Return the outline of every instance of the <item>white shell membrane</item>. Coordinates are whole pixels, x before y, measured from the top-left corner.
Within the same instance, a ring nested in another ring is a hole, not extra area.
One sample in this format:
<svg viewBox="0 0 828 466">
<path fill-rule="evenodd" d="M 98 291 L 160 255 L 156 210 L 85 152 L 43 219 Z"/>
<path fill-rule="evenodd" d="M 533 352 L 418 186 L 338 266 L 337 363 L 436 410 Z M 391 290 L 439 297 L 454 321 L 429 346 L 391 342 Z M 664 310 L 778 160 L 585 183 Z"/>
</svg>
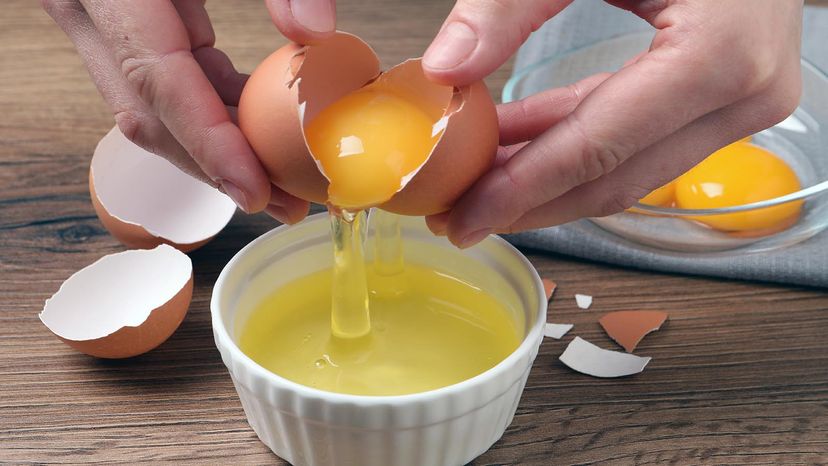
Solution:
<svg viewBox="0 0 828 466">
<path fill-rule="evenodd" d="M 123 222 L 141 226 L 151 234 L 178 244 L 192 244 L 212 237 L 219 233 L 235 214 L 236 206 L 230 198 L 216 189 L 186 174 L 166 160 L 145 150 L 129 141 L 115 126 L 98 144 L 92 159 L 92 174 L 95 190 L 99 200 L 107 212 Z"/>
<path fill-rule="evenodd" d="M 105 256 L 69 277 L 55 294 L 47 300 L 39 318 L 52 332 L 65 339 L 79 341 L 101 338 L 111 334 L 123 327 L 137 327 L 146 321 L 152 311 L 168 302 L 186 285 L 192 274 L 192 263 L 187 255 L 168 245 L 162 245 L 150 250 L 130 250 Z"/>
</svg>

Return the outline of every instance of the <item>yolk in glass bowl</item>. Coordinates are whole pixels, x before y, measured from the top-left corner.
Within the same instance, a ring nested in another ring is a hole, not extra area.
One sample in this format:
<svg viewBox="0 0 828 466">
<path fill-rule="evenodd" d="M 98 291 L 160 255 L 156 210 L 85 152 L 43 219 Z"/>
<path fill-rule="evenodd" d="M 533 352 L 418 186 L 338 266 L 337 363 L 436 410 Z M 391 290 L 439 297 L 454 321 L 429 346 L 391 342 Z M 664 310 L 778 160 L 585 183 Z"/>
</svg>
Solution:
<svg viewBox="0 0 828 466">
<path fill-rule="evenodd" d="M 654 190 L 639 201 L 641 204 L 664 207 L 669 207 L 673 205 L 675 201 L 675 191 L 676 181 L 674 180 Z"/>
<path fill-rule="evenodd" d="M 740 141 L 718 150 L 678 179 L 675 186 L 676 206 L 683 209 L 709 209 L 742 205 L 779 197 L 799 190 L 801 185 L 794 171 L 782 160 L 767 150 L 752 144 Z M 802 207 L 802 201 L 749 211 L 709 216 L 700 216 L 693 219 L 718 230 L 733 232 L 761 232 L 778 231 L 788 227 L 797 221 Z"/>
</svg>

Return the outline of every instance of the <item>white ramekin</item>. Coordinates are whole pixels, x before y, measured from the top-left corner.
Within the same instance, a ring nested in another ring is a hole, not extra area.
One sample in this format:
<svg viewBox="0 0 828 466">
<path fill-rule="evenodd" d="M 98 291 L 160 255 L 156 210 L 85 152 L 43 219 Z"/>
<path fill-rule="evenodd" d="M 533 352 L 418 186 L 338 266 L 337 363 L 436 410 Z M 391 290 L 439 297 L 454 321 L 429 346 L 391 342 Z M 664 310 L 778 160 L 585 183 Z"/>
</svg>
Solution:
<svg viewBox="0 0 828 466">
<path fill-rule="evenodd" d="M 220 274 L 213 291 L 211 309 L 215 341 L 236 388 L 249 423 L 262 441 L 277 455 L 295 465 L 417 465 L 463 465 L 483 453 L 500 438 L 512 419 L 542 339 L 542 328 L 546 318 L 546 305 L 542 284 L 534 268 L 520 252 L 499 237 L 490 237 L 477 246 L 460 252 L 444 239 L 431 235 L 420 218 L 401 218 L 406 261 L 443 269 L 484 287 L 506 302 L 524 328 L 524 340 L 513 353 L 493 368 L 471 379 L 432 391 L 400 396 L 359 396 L 326 392 L 301 385 L 268 371 L 246 356 L 236 344 L 237 321 L 242 323 L 254 305 L 267 292 L 295 278 L 331 265 L 332 255 L 327 214 L 317 214 L 297 225 L 278 228 L 259 237 L 237 253 Z"/>
</svg>

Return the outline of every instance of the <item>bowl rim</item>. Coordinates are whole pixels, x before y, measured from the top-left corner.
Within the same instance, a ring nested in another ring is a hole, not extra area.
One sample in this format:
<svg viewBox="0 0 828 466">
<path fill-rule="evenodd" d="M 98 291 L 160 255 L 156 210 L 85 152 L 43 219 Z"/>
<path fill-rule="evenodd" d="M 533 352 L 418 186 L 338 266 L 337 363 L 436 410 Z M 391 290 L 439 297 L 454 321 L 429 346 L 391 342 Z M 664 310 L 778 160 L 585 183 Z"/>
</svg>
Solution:
<svg viewBox="0 0 828 466">
<path fill-rule="evenodd" d="M 290 229 L 306 227 L 311 223 L 327 222 L 328 212 L 321 212 L 307 217 L 299 223 L 292 225 L 281 225 L 259 236 L 238 251 L 223 268 L 213 287 L 210 303 L 211 320 L 215 338 L 215 343 L 221 353 L 228 351 L 231 358 L 245 365 L 245 369 L 251 371 L 253 376 L 266 380 L 269 386 L 289 390 L 302 397 L 324 399 L 330 403 L 369 406 L 414 404 L 455 395 L 500 376 L 520 360 L 530 355 L 542 337 L 542 330 L 545 323 L 548 304 L 541 279 L 536 269 L 522 253 L 504 239 L 496 235 L 491 235 L 482 242 L 492 242 L 516 258 L 531 277 L 538 301 L 538 308 L 533 311 L 533 323 L 522 339 L 520 345 L 496 365 L 475 376 L 447 386 L 427 391 L 401 395 L 359 395 L 327 391 L 307 386 L 283 377 L 261 366 L 245 354 L 238 346 L 229 333 L 223 322 L 219 297 L 233 268 L 248 254 L 262 244 Z M 232 375 L 233 370 L 228 363 L 224 361 Z"/>
<path fill-rule="evenodd" d="M 671 217 L 704 216 L 743 212 L 765 208 L 814 197 L 828 192 L 828 179 L 816 184 L 785 195 L 761 201 L 733 206 L 707 209 L 684 209 L 673 207 L 664 207 L 647 205 L 638 202 L 631 208 L 640 213 L 644 213 Z M 654 32 L 650 31 L 624 33 L 554 54 L 543 58 L 514 72 L 503 87 L 501 98 L 502 102 L 507 103 L 515 100 L 515 89 L 519 82 L 536 70 L 553 62 L 562 60 L 592 47 L 631 37 L 652 37 Z M 810 70 L 822 80 L 828 89 L 828 74 L 810 61 L 801 56 L 800 60 L 802 67 Z"/>
</svg>

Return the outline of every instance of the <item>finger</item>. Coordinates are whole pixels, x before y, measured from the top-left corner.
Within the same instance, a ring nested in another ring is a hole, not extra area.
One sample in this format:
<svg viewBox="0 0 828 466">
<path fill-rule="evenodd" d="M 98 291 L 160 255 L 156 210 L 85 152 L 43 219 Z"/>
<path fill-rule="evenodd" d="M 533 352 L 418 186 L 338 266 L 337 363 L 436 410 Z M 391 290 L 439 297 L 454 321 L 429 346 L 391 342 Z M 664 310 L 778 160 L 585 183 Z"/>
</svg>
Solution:
<svg viewBox="0 0 828 466">
<path fill-rule="evenodd" d="M 428 216 L 425 218 L 427 226 L 432 233 L 437 236 L 445 236 L 447 233 L 447 227 L 450 214 L 450 211 L 445 212 Z"/>
<path fill-rule="evenodd" d="M 553 200 L 533 209 L 509 226 L 508 231 L 516 231 L 562 224 L 584 217 L 600 217 L 623 211 L 654 189 L 671 181 L 697 164 L 719 148 L 778 123 L 794 110 L 798 91 L 794 89 L 785 89 L 776 96 L 761 95 L 744 100 L 704 116 L 631 158 L 611 173 L 596 180 L 579 186 Z M 793 76 L 790 82 L 797 82 Z"/>
<path fill-rule="evenodd" d="M 422 62 L 425 73 L 433 81 L 449 85 L 464 85 L 482 79 L 503 64 L 529 36 L 535 30 L 569 4 L 572 0 L 458 0 L 436 37 L 425 53 Z"/>
<path fill-rule="evenodd" d="M 288 224 L 293 224 L 298 222 L 305 218 L 309 212 L 310 205 L 309 202 L 302 200 L 291 195 L 274 185 L 271 185 L 271 195 L 268 206 L 265 208 L 265 212 L 280 222 Z"/>
<path fill-rule="evenodd" d="M 227 55 L 220 50 L 215 48 L 215 34 L 208 14 L 204 6 L 206 0 L 172 0 L 174 5 L 187 31 L 190 44 L 194 58 L 199 64 L 210 82 L 216 90 L 225 105 L 237 106 L 241 91 L 249 75 L 238 73 Z"/>
<path fill-rule="evenodd" d="M 622 68 L 624 68 L 636 63 L 648 53 L 650 51 L 642 51 L 634 56 L 628 60 L 623 64 Z"/>
<path fill-rule="evenodd" d="M 745 89 L 738 73 L 727 73 L 721 63 L 703 63 L 708 54 L 690 55 L 682 49 L 667 46 L 655 50 L 635 63 L 617 72 L 592 91 L 570 115 L 528 145 L 501 167 L 496 167 L 475 184 L 461 199 L 453 210 L 449 227 L 449 238 L 458 245 L 468 244 L 485 237 L 486 232 L 512 224 L 525 213 L 563 194 L 576 186 L 594 180 L 612 171 L 626 159 L 704 115 L 753 93 L 755 89 Z M 679 104 L 675 96 L 686 96 Z"/>
<path fill-rule="evenodd" d="M 172 4 L 163 0 L 146 0 L 139 2 L 110 2 L 102 0 L 82 0 L 83 5 L 113 52 L 127 81 L 140 98 L 150 106 L 173 135 L 196 161 L 206 174 L 222 186 L 223 190 L 247 213 L 263 210 L 269 200 L 269 181 L 260 163 L 237 126 L 233 124 L 221 100 L 192 54 L 187 31 Z M 141 128 L 131 128 L 132 133 Z"/>
<path fill-rule="evenodd" d="M 336 24 L 335 0 L 264 0 L 274 23 L 281 32 L 289 39 L 295 42 L 304 44 L 311 43 L 316 43 L 329 37 L 334 33 Z"/>
<path fill-rule="evenodd" d="M 198 62 L 207 78 L 218 94 L 225 105 L 237 107 L 239 102 L 240 96 L 249 75 L 237 72 L 229 58 L 223 51 L 212 47 L 205 47 L 193 51 L 194 58 Z"/>
<path fill-rule="evenodd" d="M 102 96 L 114 113 L 116 121 L 127 126 L 142 126 L 146 135 L 151 133 L 152 137 L 142 141 L 132 140 L 146 150 L 164 157 L 184 172 L 199 180 L 215 186 L 216 184 L 206 175 L 145 103 L 136 97 L 121 74 L 115 62 L 87 14 L 79 2 L 44 2 L 47 11 L 75 45 L 92 79 Z"/>
<path fill-rule="evenodd" d="M 429 229 L 437 236 L 445 236 L 447 232 L 448 221 L 450 217 L 450 211 L 432 215 L 426 217 L 426 223 Z M 493 166 L 498 166 L 505 163 L 516 153 L 528 143 L 524 142 L 521 142 L 516 144 L 508 146 L 500 146 L 498 149 Z"/>
<path fill-rule="evenodd" d="M 498 115 L 500 138 L 500 144 L 505 146 L 533 139 L 570 114 L 587 95 L 612 74 L 600 73 L 586 78 L 568 86 L 547 90 L 520 100 L 499 105 L 497 109 Z"/>
<path fill-rule="evenodd" d="M 215 43 L 215 34 L 208 14 L 204 6 L 206 0 L 172 0 L 172 3 L 187 31 L 189 41 L 191 50 L 196 50 L 203 47 L 213 47 Z"/>
</svg>

